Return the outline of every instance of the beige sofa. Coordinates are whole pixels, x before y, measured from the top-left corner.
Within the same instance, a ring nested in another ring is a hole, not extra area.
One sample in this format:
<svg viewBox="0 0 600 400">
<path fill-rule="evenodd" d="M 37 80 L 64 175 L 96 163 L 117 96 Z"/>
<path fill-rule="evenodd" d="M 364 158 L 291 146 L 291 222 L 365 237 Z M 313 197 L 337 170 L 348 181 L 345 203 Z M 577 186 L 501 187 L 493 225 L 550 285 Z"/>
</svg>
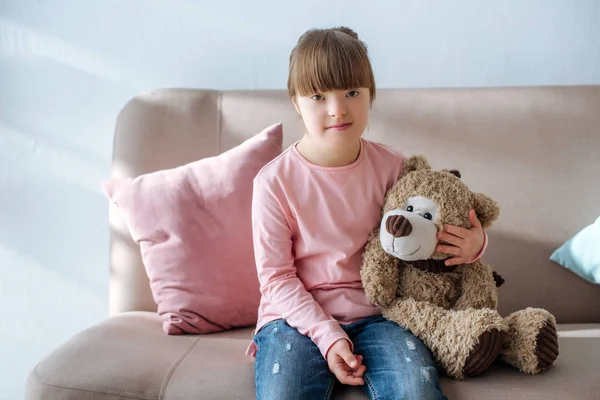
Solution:
<svg viewBox="0 0 600 400">
<path fill-rule="evenodd" d="M 435 168 L 458 168 L 472 189 L 486 193 L 501 203 L 501 218 L 489 231 L 490 245 L 485 257 L 507 281 L 500 289 L 500 311 L 504 314 L 529 306 L 544 307 L 555 314 L 560 325 L 560 354 L 555 366 L 541 375 L 529 376 L 502 365 L 494 365 L 486 375 L 464 381 L 442 380 L 442 387 L 449 399 L 600 399 L 600 287 L 587 282 L 547 259 L 553 250 L 600 215 L 600 87 L 564 87 L 480 89 L 379 90 L 365 137 L 399 147 L 405 154 L 426 153 Z M 26 399 L 254 399 L 252 359 L 243 354 L 250 340 L 252 327 L 210 335 L 168 336 L 161 329 L 137 246 L 132 242 L 116 210 L 111 208 L 110 287 L 110 318 L 82 332 L 44 358 L 32 369 L 27 385 Z M 303 125 L 283 91 L 251 91 L 227 92 L 192 90 L 160 90 L 137 96 L 123 108 L 116 125 L 112 176 L 131 176 L 177 165 L 222 152 L 278 120 L 284 123 L 285 146 L 300 137 Z M 367 398 L 359 389 L 340 390 L 335 398 L 354 399 Z"/>
</svg>

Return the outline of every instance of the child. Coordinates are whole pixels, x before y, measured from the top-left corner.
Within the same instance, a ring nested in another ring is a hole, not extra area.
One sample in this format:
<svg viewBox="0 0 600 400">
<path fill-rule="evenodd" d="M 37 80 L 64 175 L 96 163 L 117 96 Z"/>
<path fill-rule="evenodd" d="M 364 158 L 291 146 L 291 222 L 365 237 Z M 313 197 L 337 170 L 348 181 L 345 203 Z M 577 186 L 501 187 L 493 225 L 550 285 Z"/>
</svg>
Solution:
<svg viewBox="0 0 600 400">
<path fill-rule="evenodd" d="M 256 333 L 248 350 L 249 355 L 255 356 L 255 382 L 257 399 L 329 399 L 336 380 L 347 385 L 360 385 L 372 399 L 444 399 L 430 352 L 411 332 L 383 318 L 378 307 L 368 302 L 361 284 L 360 271 L 364 246 L 370 232 L 379 225 L 385 193 L 398 178 L 403 166 L 403 156 L 394 149 L 362 138 L 368 119 L 368 113 L 375 94 L 375 82 L 366 46 L 351 29 L 343 28 L 310 30 L 301 36 L 290 57 L 288 88 L 290 97 L 306 128 L 303 138 L 262 169 L 255 178 L 252 207 L 254 245 L 257 269 L 262 294 Z M 437 250 L 455 256 L 448 261 L 449 265 L 473 261 L 481 256 L 487 240 L 475 213 L 471 212 L 472 229 L 450 227 L 438 237 L 451 245 L 439 246 Z"/>
</svg>

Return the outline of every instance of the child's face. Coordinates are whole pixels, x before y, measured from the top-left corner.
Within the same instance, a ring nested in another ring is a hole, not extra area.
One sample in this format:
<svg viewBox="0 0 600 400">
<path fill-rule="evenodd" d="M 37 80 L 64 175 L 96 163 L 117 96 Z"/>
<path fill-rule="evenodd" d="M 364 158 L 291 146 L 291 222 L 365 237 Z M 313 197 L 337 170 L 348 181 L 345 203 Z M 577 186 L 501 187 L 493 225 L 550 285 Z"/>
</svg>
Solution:
<svg viewBox="0 0 600 400">
<path fill-rule="evenodd" d="M 297 110 L 302 116 L 307 132 L 315 144 L 329 148 L 343 147 L 348 144 L 354 144 L 362 136 L 367 124 L 370 105 L 370 95 L 368 87 L 346 90 L 339 90 L 306 96 L 296 96 L 294 103 Z"/>
</svg>

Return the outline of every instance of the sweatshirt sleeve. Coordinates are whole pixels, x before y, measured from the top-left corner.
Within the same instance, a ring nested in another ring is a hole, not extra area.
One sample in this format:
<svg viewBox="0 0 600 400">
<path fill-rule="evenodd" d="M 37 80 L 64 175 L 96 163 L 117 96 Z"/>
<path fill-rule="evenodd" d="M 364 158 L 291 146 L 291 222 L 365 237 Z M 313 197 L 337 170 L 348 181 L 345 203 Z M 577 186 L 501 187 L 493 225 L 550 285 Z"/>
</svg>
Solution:
<svg viewBox="0 0 600 400">
<path fill-rule="evenodd" d="M 470 263 L 472 263 L 480 259 L 484 254 L 487 248 L 488 244 L 488 236 L 485 230 L 483 230 L 484 238 L 484 242 L 480 251 Z"/>
<path fill-rule="evenodd" d="M 252 211 L 252 221 L 253 241 L 256 265 L 261 293 L 289 325 L 295 328 L 302 334 L 311 338 L 325 359 L 330 346 L 340 339 L 346 339 L 353 351 L 353 345 L 348 336 L 333 317 L 324 311 L 307 290 L 297 275 L 294 262 L 291 232 L 284 208 L 287 200 L 282 192 L 257 177 L 254 181 L 253 188 Z"/>
</svg>

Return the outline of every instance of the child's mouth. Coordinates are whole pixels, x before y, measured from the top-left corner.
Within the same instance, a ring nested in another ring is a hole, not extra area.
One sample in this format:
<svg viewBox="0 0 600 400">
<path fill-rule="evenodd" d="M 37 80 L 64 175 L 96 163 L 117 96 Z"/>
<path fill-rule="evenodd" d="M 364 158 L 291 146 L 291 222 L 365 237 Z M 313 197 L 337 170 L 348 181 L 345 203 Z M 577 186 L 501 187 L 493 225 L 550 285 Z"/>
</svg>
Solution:
<svg viewBox="0 0 600 400">
<path fill-rule="evenodd" d="M 346 129 L 350 127 L 352 123 L 343 123 L 345 124 L 340 124 L 327 127 L 328 130 L 332 130 L 341 131 Z"/>
</svg>

